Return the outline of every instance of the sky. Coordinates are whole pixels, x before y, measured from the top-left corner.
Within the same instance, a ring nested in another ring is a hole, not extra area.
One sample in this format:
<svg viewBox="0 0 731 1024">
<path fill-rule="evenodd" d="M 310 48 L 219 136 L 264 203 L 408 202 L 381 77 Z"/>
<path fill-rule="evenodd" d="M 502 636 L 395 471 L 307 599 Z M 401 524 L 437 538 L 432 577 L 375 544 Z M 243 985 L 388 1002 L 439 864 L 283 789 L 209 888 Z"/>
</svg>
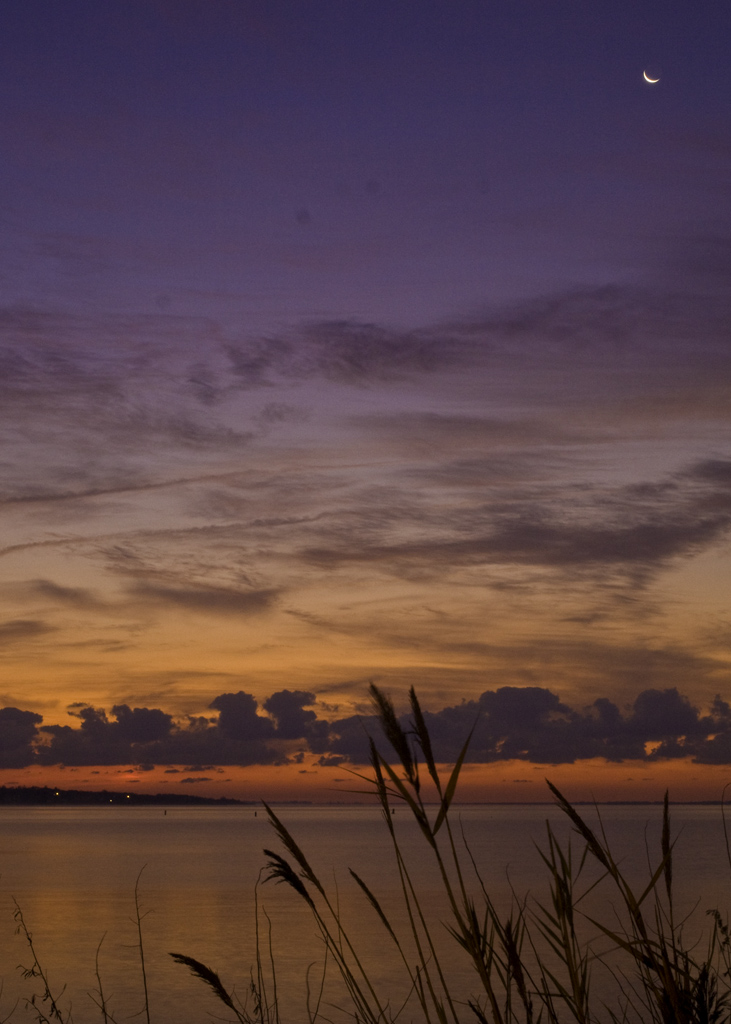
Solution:
<svg viewBox="0 0 731 1024">
<path fill-rule="evenodd" d="M 477 721 L 462 793 L 469 799 L 547 799 L 544 776 L 560 781 L 572 798 L 632 799 L 718 799 L 731 774 L 731 289 L 730 7 L 716 2 L 532 0 L 261 0 L 5 0 L 0 11 L 0 324 L 0 506 L 0 783 L 153 789 L 246 797 L 343 800 L 373 727 L 367 687 L 374 682 L 405 712 L 408 687 L 415 686 L 446 765 Z"/>
</svg>

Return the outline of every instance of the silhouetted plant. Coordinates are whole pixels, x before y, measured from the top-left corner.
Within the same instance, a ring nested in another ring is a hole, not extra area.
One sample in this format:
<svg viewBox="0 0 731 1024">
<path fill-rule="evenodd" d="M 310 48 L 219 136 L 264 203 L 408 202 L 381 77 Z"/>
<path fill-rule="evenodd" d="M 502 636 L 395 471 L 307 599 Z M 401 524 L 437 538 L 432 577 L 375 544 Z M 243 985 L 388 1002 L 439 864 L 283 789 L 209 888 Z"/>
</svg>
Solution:
<svg viewBox="0 0 731 1024">
<path fill-rule="evenodd" d="M 509 913 L 501 916 L 492 901 L 465 838 L 455 836 L 449 815 L 471 736 L 467 738 L 445 784 L 439 774 L 427 725 L 414 690 L 410 690 L 411 728 L 403 728 L 388 697 L 372 685 L 372 702 L 395 757 L 385 757 L 370 740 L 371 775 L 354 772 L 378 802 L 397 868 L 409 944 L 369 884 L 351 869 L 351 876 L 379 920 L 402 965 L 410 1000 L 415 1000 L 424 1024 L 459 1024 L 465 1013 L 482 1024 L 557 1024 L 570 1019 L 580 1024 L 637 1020 L 669 1024 L 709 1024 L 729 1019 L 729 979 L 731 975 L 731 944 L 727 924 L 718 911 L 711 913 L 711 933 L 706 957 L 699 957 L 684 942 L 683 925 L 675 922 L 673 899 L 673 849 L 667 793 L 663 809 L 660 858 L 643 890 L 637 894 L 614 858 L 599 818 L 599 830 L 593 829 L 550 781 L 549 788 L 581 844 L 578 855 L 547 823 L 546 847 L 538 852 L 547 871 L 550 897 L 545 903 L 515 899 Z M 284 853 L 266 850 L 268 879 L 287 885 L 309 906 L 331 962 L 335 965 L 351 998 L 353 1020 L 370 1024 L 396 1020 L 404 1006 L 393 1008 L 367 970 L 334 902 L 291 833 L 270 807 L 264 805 Z M 450 917 L 446 930 L 473 966 L 477 982 L 471 996 L 456 989 L 443 960 L 442 949 L 419 886 L 419 864 L 409 863 L 393 822 L 394 801 L 407 807 L 438 870 Z M 611 884 L 621 900 L 611 927 L 582 911 L 581 903 L 597 884 Z M 617 1007 L 597 1006 L 592 996 L 592 967 L 602 962 L 620 983 Z M 438 796 L 436 810 L 423 800 L 420 761 L 424 764 Z M 600 873 L 578 894 L 577 883 L 592 862 Z M 597 937 L 609 942 L 609 947 L 597 952 Z"/>
<path fill-rule="evenodd" d="M 332 897 L 298 842 L 271 807 L 264 805 L 282 852 L 266 849 L 265 880 L 286 885 L 307 906 L 323 944 L 322 975 L 313 989 L 311 964 L 305 975 L 306 1001 L 301 1020 L 330 1021 L 325 1011 L 325 974 L 333 968 L 342 982 L 350 1006 L 338 1008 L 358 1024 L 390 1024 L 401 1019 L 427 1024 L 616 1024 L 726 1024 L 731 1021 L 731 931 L 719 909 L 707 911 L 710 925 L 705 950 L 685 939 L 686 920 L 677 921 L 673 896 L 674 870 L 669 801 L 665 795 L 659 857 L 645 885 L 637 891 L 614 857 L 597 809 L 598 824 L 593 828 L 553 784 L 547 783 L 559 809 L 571 825 L 573 840 L 562 841 L 546 821 L 546 841 L 537 849 L 548 879 L 548 897 L 542 901 L 514 896 L 508 912 L 498 912 L 462 829 L 455 832 L 450 814 L 471 735 L 467 738 L 445 782 L 440 776 L 426 721 L 413 688 L 410 693 L 411 723 L 404 728 L 387 696 L 372 685 L 370 695 L 393 756 L 384 756 L 370 740 L 370 774 L 351 772 L 377 800 L 400 886 L 400 908 L 385 904 L 368 881 L 351 869 L 350 876 L 379 924 L 404 973 L 401 1001 L 394 1006 L 359 950 L 359 933 L 346 926 L 337 893 Z M 238 1024 L 281 1024 L 271 923 L 259 902 L 259 882 L 255 889 L 256 952 L 243 1002 L 213 969 L 192 956 L 173 952 L 170 956 L 200 980 Z M 71 1009 L 61 1009 L 60 994 L 53 993 L 18 904 L 14 919 L 31 952 L 32 965 L 22 969 L 25 977 L 40 982 L 40 992 L 25 1000 L 39 1024 L 72 1024 Z M 410 859 L 393 822 L 395 802 L 407 809 L 438 874 L 448 920 L 436 923 L 426 898 L 423 855 Z M 138 876 L 133 895 L 146 1024 L 151 1022 Z M 610 924 L 585 910 L 588 896 L 599 886 L 611 887 L 617 897 Z M 468 992 L 450 970 L 455 955 L 444 956 L 444 945 L 450 940 L 472 968 L 473 990 Z M 601 966 L 616 982 L 615 1005 L 606 1005 L 592 987 L 593 972 Z M 96 961 L 97 996 L 92 996 L 105 1024 L 117 1024 L 104 996 L 99 967 L 99 944 Z M 437 794 L 436 806 L 425 803 L 422 765 Z M 259 928 L 262 918 L 267 922 L 265 940 Z M 723 818 L 730 867 L 731 850 Z"/>
<path fill-rule="evenodd" d="M 51 1024 L 55 1022 L 59 1024 L 70 1024 L 71 1018 L 70 1009 L 66 1014 L 62 1011 L 59 1001 L 65 990 L 65 985 L 58 994 L 54 995 L 51 989 L 48 976 L 38 957 L 32 934 L 28 928 L 22 910 L 14 899 L 14 919 L 16 923 L 16 933 L 21 935 L 25 940 L 31 955 L 32 961 L 30 967 L 19 966 L 19 970 L 25 979 L 36 979 L 40 982 L 41 994 L 34 993 L 26 999 L 26 1007 L 35 1014 L 39 1024 Z"/>
</svg>

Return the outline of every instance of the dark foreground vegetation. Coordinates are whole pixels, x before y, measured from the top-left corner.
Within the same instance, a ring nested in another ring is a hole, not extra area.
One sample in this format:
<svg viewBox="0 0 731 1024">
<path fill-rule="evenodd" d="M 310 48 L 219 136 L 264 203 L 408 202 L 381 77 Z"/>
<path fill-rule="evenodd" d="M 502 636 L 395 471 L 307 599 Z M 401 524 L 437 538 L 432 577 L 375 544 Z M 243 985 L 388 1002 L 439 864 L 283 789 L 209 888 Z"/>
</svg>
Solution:
<svg viewBox="0 0 731 1024">
<path fill-rule="evenodd" d="M 384 906 L 370 882 L 351 871 L 352 882 L 383 931 L 383 955 L 401 963 L 405 996 L 395 1006 L 359 953 L 358 935 L 349 932 L 340 912 L 338 894 L 315 873 L 305 852 L 274 811 L 265 807 L 278 842 L 277 850 L 266 850 L 265 880 L 284 884 L 309 908 L 322 952 L 317 975 L 307 979 L 307 996 L 296 1020 L 283 1018 L 276 989 L 277 954 L 270 937 L 262 939 L 241 998 L 211 968 L 185 953 L 171 952 L 172 958 L 207 986 L 213 999 L 211 1017 L 247 1024 L 301 1024 L 347 1019 L 364 1024 L 414 1021 L 420 1024 L 589 1024 L 631 1022 L 661 1024 L 719 1024 L 731 1021 L 731 938 L 726 918 L 717 910 L 709 911 L 704 939 L 686 940 L 688 921 L 677 919 L 673 895 L 673 848 L 667 795 L 663 806 L 660 849 L 647 866 L 645 881 L 638 887 L 627 880 L 637 867 L 619 868 L 600 822 L 593 828 L 550 782 L 549 788 L 572 829 L 572 841 L 561 841 L 549 823 L 539 854 L 545 870 L 546 894 L 544 900 L 514 896 L 512 908 L 503 913 L 495 906 L 463 834 L 450 813 L 470 736 L 445 784 L 437 772 L 429 735 L 415 692 L 411 692 L 411 727 L 405 731 L 386 696 L 373 686 L 370 691 L 393 756 L 383 757 L 371 741 L 371 774 L 355 776 L 381 807 L 385 840 L 399 872 L 401 907 Z M 41 988 L 26 1004 L 40 1024 L 72 1022 L 52 993 L 19 907 L 15 919 L 33 958 L 24 975 Z M 441 881 L 448 917 L 436 921 L 425 902 L 419 872 L 430 857 Z M 406 810 L 417 826 L 423 846 L 420 856 L 409 859 L 399 839 L 392 814 L 395 805 Z M 454 947 L 471 967 L 470 989 L 450 977 L 444 941 Z M 144 1007 L 137 1018 L 151 1024 L 141 918 L 137 892 L 135 898 Z M 612 910 L 603 921 L 587 911 L 587 895 L 605 886 Z M 323 979 L 328 970 L 340 978 L 342 996 L 336 1008 L 326 999 Z M 119 1024 L 105 1000 L 99 973 L 96 1000 L 102 1024 Z M 438 804 L 427 804 L 422 794 L 425 774 L 438 793 Z M 598 972 L 612 981 L 611 994 L 592 985 Z"/>
</svg>

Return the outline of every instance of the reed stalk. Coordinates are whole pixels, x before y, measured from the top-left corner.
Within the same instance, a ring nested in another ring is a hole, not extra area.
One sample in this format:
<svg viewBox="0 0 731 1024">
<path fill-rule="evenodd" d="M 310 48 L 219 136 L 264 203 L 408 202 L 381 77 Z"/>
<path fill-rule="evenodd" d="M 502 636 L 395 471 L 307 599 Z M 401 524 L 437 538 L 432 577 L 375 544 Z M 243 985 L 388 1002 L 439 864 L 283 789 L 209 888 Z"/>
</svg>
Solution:
<svg viewBox="0 0 731 1024">
<path fill-rule="evenodd" d="M 393 1008 L 369 974 L 333 901 L 290 832 L 269 806 L 267 812 L 285 855 L 269 851 L 269 878 L 287 884 L 309 906 L 327 950 L 350 995 L 352 1020 L 380 1024 L 414 1012 L 407 1008 L 412 996 L 423 1024 L 459 1024 L 470 1019 L 485 1024 L 613 1024 L 618 1021 L 660 1024 L 719 1024 L 730 1020 L 731 936 L 720 911 L 710 913 L 711 929 L 705 957 L 684 942 L 683 922 L 677 923 L 673 895 L 673 846 L 667 793 L 663 809 L 660 855 L 645 886 L 637 893 L 615 859 L 601 822 L 593 829 L 556 787 L 548 783 L 557 805 L 571 824 L 578 849 L 560 839 L 547 821 L 546 844 L 538 851 L 548 879 L 549 898 L 543 901 L 514 898 L 510 913 L 501 917 L 493 904 L 464 835 L 455 833 L 450 813 L 471 736 L 467 739 L 445 783 L 438 770 L 426 721 L 414 691 L 410 691 L 411 726 L 404 728 L 387 696 L 372 685 L 371 698 L 393 756 L 385 756 L 370 742 L 371 775 L 353 771 L 380 805 L 399 880 L 406 935 L 402 936 L 369 883 L 351 870 L 350 875 L 377 916 L 402 965 L 409 995 L 406 1007 Z M 448 907 L 448 920 L 433 921 L 421 895 L 419 873 L 424 857 L 410 864 L 394 824 L 393 805 L 405 806 L 423 838 L 424 854 L 433 859 Z M 474 970 L 475 988 L 470 994 L 457 989 L 442 954 L 446 934 L 458 945 Z M 584 911 L 587 896 L 598 886 L 609 884 L 620 899 L 609 925 Z M 616 1007 L 605 1006 L 592 996 L 593 969 L 601 964 L 614 974 L 620 995 Z M 419 762 L 424 764 L 437 795 L 436 810 L 425 802 Z M 593 877 L 584 880 L 593 863 Z"/>
<path fill-rule="evenodd" d="M 648 853 L 648 880 L 637 888 L 612 852 L 598 808 L 594 826 L 548 781 L 549 790 L 572 831 L 569 839 L 561 839 L 549 821 L 538 854 L 548 885 L 545 899 L 515 894 L 508 912 L 499 913 L 461 824 L 454 825 L 452 810 L 471 733 L 445 780 L 439 772 L 425 715 L 412 688 L 410 695 L 411 720 L 404 726 L 387 696 L 372 685 L 371 698 L 392 753 L 386 757 L 370 742 L 370 773 L 352 772 L 379 806 L 399 886 L 400 909 L 378 897 L 376 886 L 351 869 L 350 878 L 376 920 L 402 972 L 403 984 L 397 1002 L 389 998 L 360 949 L 358 930 L 344 921 L 337 889 L 331 894 L 295 837 L 271 807 L 264 805 L 280 850 L 265 849 L 267 863 L 255 888 L 256 949 L 243 1004 L 212 968 L 187 954 L 169 954 L 206 986 L 230 1020 L 243 1024 L 282 1024 L 273 927 L 259 899 L 260 880 L 284 884 L 307 906 L 322 944 L 322 965 L 311 964 L 303 980 L 307 993 L 301 1018 L 283 1024 L 330 1024 L 335 1013 L 358 1024 L 605 1024 L 731 1024 L 731 929 L 720 909 L 708 910 L 705 945 L 687 940 L 688 920 L 679 919 L 674 895 L 675 869 L 669 798 L 665 795 L 659 853 L 653 862 Z M 73 1024 L 71 1008 L 64 1010 L 41 963 L 20 907 L 15 903 L 15 925 L 29 949 L 32 963 L 21 971 L 41 989 L 25 1002 L 38 1024 Z M 135 923 L 144 1002 L 139 1015 L 152 1024 L 140 892 L 140 872 L 134 890 Z M 422 853 L 410 857 L 393 818 L 396 806 L 406 810 L 422 843 Z M 445 918 L 439 919 L 426 897 L 424 870 L 429 860 L 441 887 Z M 100 942 L 96 958 L 97 995 L 92 996 L 103 1024 L 118 1024 L 104 995 L 99 966 Z M 614 895 L 608 920 L 589 910 L 588 897 L 597 890 Z M 593 978 L 602 970 L 617 984 L 612 1005 L 597 996 Z M 470 968 L 470 986 L 454 976 L 455 951 Z M 339 977 L 342 994 L 334 1004 L 327 972 Z M 424 773 L 438 799 L 435 805 L 425 801 Z M 726 847 L 731 868 L 731 846 L 722 807 Z"/>
</svg>

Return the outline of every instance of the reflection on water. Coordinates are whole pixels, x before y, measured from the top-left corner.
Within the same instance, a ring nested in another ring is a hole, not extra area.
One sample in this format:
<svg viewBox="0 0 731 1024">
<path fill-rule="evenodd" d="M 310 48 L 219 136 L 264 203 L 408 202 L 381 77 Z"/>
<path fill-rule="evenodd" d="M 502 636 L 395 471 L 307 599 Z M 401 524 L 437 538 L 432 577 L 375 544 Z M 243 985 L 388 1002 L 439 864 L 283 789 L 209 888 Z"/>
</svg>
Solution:
<svg viewBox="0 0 731 1024">
<path fill-rule="evenodd" d="M 3 808 L 0 812 L 0 950 L 5 978 L 0 1017 L 26 987 L 14 965 L 28 963 L 28 954 L 13 926 L 13 897 L 21 907 L 54 989 L 68 985 L 63 999 L 72 1001 L 75 1024 L 100 1020 L 92 1000 L 96 949 L 104 935 L 99 960 L 105 993 L 120 1019 L 141 1009 L 142 991 L 134 916 L 134 886 L 139 873 L 143 925 L 153 1021 L 194 1024 L 223 1009 L 197 980 L 169 958 L 168 952 L 184 953 L 209 964 L 243 997 L 255 957 L 254 886 L 265 859 L 261 849 L 275 846 L 275 837 L 265 817 L 249 808 L 177 808 L 164 815 L 160 808 Z M 387 945 L 379 921 L 347 875 L 350 866 L 365 879 L 400 927 L 397 872 L 378 810 L 366 807 L 286 807 L 279 811 L 327 886 L 337 895 L 344 920 L 367 964 L 396 1003 L 402 992 L 398 962 Z M 566 823 L 553 806 L 468 806 L 457 810 L 490 895 L 502 909 L 510 905 L 511 891 L 546 896 L 545 876 L 534 843 L 544 843 L 546 817 L 567 837 Z M 729 876 L 719 808 L 679 806 L 672 811 L 674 831 L 681 834 L 675 856 L 679 916 L 697 908 L 698 927 L 703 926 L 705 909 L 728 906 Z M 267 884 L 259 895 L 271 925 L 280 1002 L 286 1024 L 304 1021 L 305 977 L 309 964 L 322 961 L 322 946 L 305 905 L 286 886 Z M 646 845 L 656 862 L 659 847 L 660 807 L 605 807 L 602 813 L 610 839 L 630 876 L 639 884 L 647 875 Z M 413 824 L 401 810 L 394 819 L 408 855 L 418 865 L 425 904 L 436 920 L 446 916 L 437 877 Z M 471 975 L 450 946 L 450 972 L 466 995 L 471 989 Z M 591 913 L 611 914 L 609 890 L 599 887 L 586 905 Z M 334 988 L 327 998 L 339 998 Z"/>
</svg>

